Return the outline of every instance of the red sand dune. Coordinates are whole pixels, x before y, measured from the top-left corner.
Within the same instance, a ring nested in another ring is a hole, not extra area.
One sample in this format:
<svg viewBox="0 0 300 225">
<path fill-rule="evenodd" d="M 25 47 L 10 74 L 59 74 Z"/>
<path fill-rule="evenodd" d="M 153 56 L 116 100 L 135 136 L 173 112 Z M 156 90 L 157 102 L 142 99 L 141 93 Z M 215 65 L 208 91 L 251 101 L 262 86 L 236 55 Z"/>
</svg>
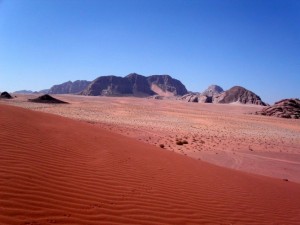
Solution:
<svg viewBox="0 0 300 225">
<path fill-rule="evenodd" d="M 92 224 L 244 224 L 300 224 L 300 184 L 227 169 L 157 148 L 117 134 L 111 133 L 94 125 L 57 116 L 0 104 L 0 224 L 11 225 L 77 224 L 87 225 Z"/>
</svg>

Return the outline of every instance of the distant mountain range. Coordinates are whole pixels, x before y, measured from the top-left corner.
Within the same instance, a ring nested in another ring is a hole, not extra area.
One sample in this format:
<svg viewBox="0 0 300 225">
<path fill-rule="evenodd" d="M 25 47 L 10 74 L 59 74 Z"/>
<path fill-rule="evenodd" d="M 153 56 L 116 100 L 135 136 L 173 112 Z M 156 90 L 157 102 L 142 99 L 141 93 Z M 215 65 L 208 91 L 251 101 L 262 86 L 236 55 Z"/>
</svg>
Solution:
<svg viewBox="0 0 300 225">
<path fill-rule="evenodd" d="M 49 94 L 79 94 L 91 83 L 90 81 L 82 80 L 78 80 L 73 82 L 71 81 L 70 81 L 57 85 L 52 86 L 49 90 L 48 93 Z"/>
<path fill-rule="evenodd" d="M 235 86 L 225 91 L 219 85 L 211 85 L 201 93 L 188 92 L 186 88 L 182 82 L 173 78 L 169 75 L 158 75 L 144 76 L 136 73 L 132 73 L 124 77 L 111 75 L 105 76 L 101 76 L 92 81 L 81 80 L 73 81 L 75 82 L 70 81 L 60 84 L 52 86 L 50 89 L 46 89 L 39 92 L 34 92 L 26 90 L 18 91 L 14 93 L 30 94 L 32 93 L 65 94 L 77 94 L 91 96 L 129 96 L 144 97 L 157 95 L 165 97 L 182 96 L 181 99 L 188 102 L 213 103 L 234 103 L 262 105 L 266 105 L 258 95 L 240 86 Z"/>
</svg>

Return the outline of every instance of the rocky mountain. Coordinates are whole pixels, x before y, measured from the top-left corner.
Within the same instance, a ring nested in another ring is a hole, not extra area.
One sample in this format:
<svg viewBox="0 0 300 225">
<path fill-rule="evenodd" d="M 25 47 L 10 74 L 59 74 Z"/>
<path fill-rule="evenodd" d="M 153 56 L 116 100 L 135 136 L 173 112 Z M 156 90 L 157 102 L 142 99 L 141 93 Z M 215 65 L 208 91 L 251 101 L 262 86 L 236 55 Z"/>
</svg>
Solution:
<svg viewBox="0 0 300 225">
<path fill-rule="evenodd" d="M 50 90 L 51 89 L 44 89 L 39 91 L 36 93 L 44 94 L 48 94 Z"/>
<path fill-rule="evenodd" d="M 78 80 L 73 82 L 71 81 L 70 81 L 57 85 L 52 86 L 48 92 L 50 94 L 78 94 L 84 90 L 90 83 L 89 81 L 83 80 Z"/>
<path fill-rule="evenodd" d="M 175 79 L 168 75 L 152 75 L 147 78 L 149 84 L 152 91 L 159 95 L 164 96 L 169 96 L 184 95 L 188 93 L 187 89 L 186 88 L 179 80 Z"/>
<path fill-rule="evenodd" d="M 235 102 L 245 104 L 252 104 L 266 106 L 266 103 L 263 102 L 259 96 L 252 92 L 242 87 L 238 86 L 235 86 L 220 94 L 214 98 L 213 102 L 216 103 L 233 103 Z"/>
<path fill-rule="evenodd" d="M 93 81 L 88 85 L 86 89 L 81 92 L 82 95 L 88 95 L 99 96 L 97 95 L 111 96 L 130 95 L 142 97 L 143 96 L 150 96 L 156 94 L 162 96 L 171 96 L 182 95 L 188 93 L 185 87 L 180 81 L 175 79 L 168 75 L 154 75 L 147 77 L 134 73 L 132 73 L 124 77 L 112 76 L 114 75 L 107 76 L 103 76 L 99 77 Z"/>
<path fill-rule="evenodd" d="M 29 90 L 18 90 L 20 91 L 16 91 L 12 93 L 19 94 L 30 94 L 35 93 L 33 91 Z"/>
<path fill-rule="evenodd" d="M 148 81 L 147 77 L 134 73 L 132 73 L 128 75 L 124 78 L 127 78 L 131 84 L 132 88 L 132 94 L 136 96 L 141 96 L 145 95 L 147 96 L 156 94 L 151 88 Z"/>
<path fill-rule="evenodd" d="M 122 77 L 114 76 L 115 75 L 111 75 L 107 76 L 103 76 L 99 77 L 93 81 L 88 85 L 86 89 L 84 89 L 81 93 L 82 95 L 97 96 L 103 95 L 104 96 L 111 96 L 128 95 L 132 94 L 132 86 L 129 80 Z"/>
<path fill-rule="evenodd" d="M 255 114 L 260 115 L 271 116 L 283 118 L 287 118 L 300 119 L 300 100 L 298 99 L 283 99 L 283 100 L 276 102 L 274 105 L 263 108 L 262 110 L 255 113 Z"/>
<path fill-rule="evenodd" d="M 213 96 L 221 94 L 223 92 L 224 92 L 223 88 L 217 85 L 210 85 L 208 88 L 201 93 L 202 96 L 213 97 Z"/>
</svg>

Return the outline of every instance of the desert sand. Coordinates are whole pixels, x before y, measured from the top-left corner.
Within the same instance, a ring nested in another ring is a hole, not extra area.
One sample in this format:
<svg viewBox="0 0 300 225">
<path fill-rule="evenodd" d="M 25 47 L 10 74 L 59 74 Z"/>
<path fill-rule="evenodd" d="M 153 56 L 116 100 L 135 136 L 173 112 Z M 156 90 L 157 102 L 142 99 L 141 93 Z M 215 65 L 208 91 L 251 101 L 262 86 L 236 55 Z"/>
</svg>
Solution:
<svg viewBox="0 0 300 225">
<path fill-rule="evenodd" d="M 247 172 L 288 180 L 300 183 L 300 121 L 293 119 L 285 119 L 253 115 L 249 114 L 262 109 L 262 107 L 253 105 L 189 103 L 176 100 L 161 100 L 127 97 L 92 97 L 69 95 L 53 95 L 55 97 L 72 104 L 62 105 L 39 104 L 27 102 L 27 98 L 33 98 L 38 96 L 20 95 L 13 100 L 1 101 L 6 103 L 63 116 L 86 122 L 135 139 L 142 142 L 157 146 L 163 145 L 164 149 L 218 165 Z M 177 145 L 176 142 L 186 140 L 189 144 Z"/>
<path fill-rule="evenodd" d="M 107 130 L 96 124 L 78 121 L 51 114 L 0 104 L 0 225 L 85 224 L 195 224 L 298 224 L 300 220 L 300 184 L 279 179 L 257 175 L 217 166 L 163 149 Z M 56 108 L 56 106 L 51 106 L 47 110 Z"/>
</svg>

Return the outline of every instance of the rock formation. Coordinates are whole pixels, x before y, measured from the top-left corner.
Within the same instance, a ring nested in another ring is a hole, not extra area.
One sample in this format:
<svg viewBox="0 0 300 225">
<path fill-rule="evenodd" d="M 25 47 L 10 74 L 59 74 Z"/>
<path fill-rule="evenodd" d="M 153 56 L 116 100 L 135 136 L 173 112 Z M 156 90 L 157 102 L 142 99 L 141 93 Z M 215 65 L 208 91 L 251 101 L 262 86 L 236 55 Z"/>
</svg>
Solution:
<svg viewBox="0 0 300 225">
<path fill-rule="evenodd" d="M 47 94 L 46 94 L 44 95 L 43 95 L 34 99 L 30 99 L 27 101 L 38 103 L 44 103 L 59 104 L 67 104 L 67 102 L 62 101 L 58 99 L 54 98 L 51 96 Z"/>
<path fill-rule="evenodd" d="M 287 118 L 300 119 L 300 100 L 298 99 L 283 99 L 283 100 L 276 102 L 274 105 L 263 108 L 262 110 L 255 113 L 255 114 L 260 115 L 271 116 L 283 118 Z"/>
<path fill-rule="evenodd" d="M 216 85 L 210 85 L 206 90 L 201 93 L 190 93 L 185 95 L 180 99 L 190 102 L 208 103 L 212 103 L 213 102 L 215 97 L 219 95 L 219 94 L 223 92 L 223 90 L 220 86 Z"/>
<path fill-rule="evenodd" d="M 81 94 L 84 95 L 97 96 L 101 95 L 106 96 L 113 96 L 128 95 L 132 94 L 132 86 L 128 79 L 127 79 L 120 77 L 111 75 L 109 76 L 103 76 L 99 77 L 90 83 L 87 87 Z"/>
<path fill-rule="evenodd" d="M 86 89 L 81 92 L 82 95 L 88 95 L 97 96 L 101 95 L 108 96 L 125 96 L 123 95 L 137 96 L 139 97 L 155 95 L 156 94 L 162 96 L 171 96 L 182 95 L 187 93 L 185 86 L 178 80 L 174 79 L 168 75 L 155 75 L 147 77 L 135 73 L 131 73 L 125 77 L 112 76 L 114 75 L 107 76 L 103 76 L 99 77 L 93 81 L 88 85 Z"/>
<path fill-rule="evenodd" d="M 235 102 L 243 104 L 252 104 L 266 106 L 266 103 L 263 102 L 259 96 L 252 92 L 242 87 L 239 86 L 235 86 L 217 96 L 215 96 L 213 102 L 216 103 L 235 103 Z"/>
<path fill-rule="evenodd" d="M 210 85 L 207 89 L 200 94 L 203 96 L 213 97 L 213 96 L 221 94 L 223 92 L 224 92 L 223 88 L 217 85 L 212 85 L 211 86 Z"/>
<path fill-rule="evenodd" d="M 70 81 L 57 85 L 52 86 L 48 92 L 50 94 L 78 94 L 84 90 L 90 83 L 89 81 L 83 80 L 78 80 L 73 82 L 71 81 Z"/>
<path fill-rule="evenodd" d="M 148 81 L 152 91 L 159 95 L 164 96 L 169 96 L 184 95 L 188 93 L 187 89 L 186 88 L 179 80 L 175 79 L 168 75 L 152 75 L 147 78 Z"/>
<path fill-rule="evenodd" d="M 30 94 L 35 93 L 33 91 L 29 90 L 21 90 L 13 92 L 15 94 Z"/>
<path fill-rule="evenodd" d="M 10 99 L 13 98 L 9 93 L 5 91 L 6 92 L 2 92 L 0 96 L 0 98 Z"/>
<path fill-rule="evenodd" d="M 146 77 L 135 73 L 132 73 L 128 75 L 124 78 L 127 78 L 131 84 L 132 88 L 132 94 L 136 96 L 142 96 L 147 95 L 145 96 L 154 95 L 157 94 L 153 91 L 152 91 L 148 81 Z"/>
</svg>

